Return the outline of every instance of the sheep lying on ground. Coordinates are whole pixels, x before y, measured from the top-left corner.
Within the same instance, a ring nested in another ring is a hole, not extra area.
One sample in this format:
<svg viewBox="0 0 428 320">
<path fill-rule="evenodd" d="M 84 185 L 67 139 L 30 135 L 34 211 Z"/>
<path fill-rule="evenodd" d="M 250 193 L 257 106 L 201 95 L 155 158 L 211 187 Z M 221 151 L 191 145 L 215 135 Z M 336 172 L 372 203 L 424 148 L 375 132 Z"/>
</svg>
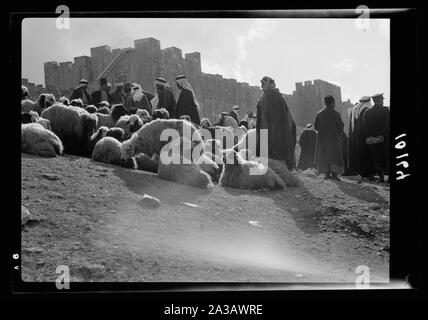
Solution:
<svg viewBox="0 0 428 320">
<path fill-rule="evenodd" d="M 158 172 L 158 158 L 155 154 L 152 158 L 143 153 L 140 153 L 134 157 L 137 165 L 137 169 L 156 173 Z"/>
<path fill-rule="evenodd" d="M 90 114 L 85 110 L 83 108 L 71 106 L 67 106 L 57 103 L 52 106 L 44 110 L 41 115 L 44 119 L 49 119 L 52 131 L 62 140 L 64 147 L 64 152 L 75 155 L 86 156 L 90 156 L 88 149 L 90 138 L 96 129 L 97 123 L 97 118 L 94 114 Z"/>
<path fill-rule="evenodd" d="M 172 129 L 181 136 L 188 133 L 196 144 L 202 143 L 202 138 L 193 125 L 188 121 L 173 119 L 157 119 L 143 125 L 143 127 L 133 134 L 131 138 L 123 143 L 122 148 L 122 157 L 124 160 L 140 153 L 144 153 L 149 156 L 153 156 L 155 154 L 159 155 L 163 147 L 170 142 L 166 141 L 161 141 L 160 136 L 165 129 Z"/>
<path fill-rule="evenodd" d="M 110 137 L 104 137 L 96 143 L 92 155 L 92 160 L 118 165 L 121 165 L 121 156 L 120 158 L 121 143 L 114 138 Z"/>
<path fill-rule="evenodd" d="M 162 151 L 169 152 L 168 156 L 171 157 L 173 151 L 177 151 L 176 155 L 186 158 L 198 165 L 205 172 L 209 174 L 213 181 L 218 181 L 219 176 L 221 172 L 219 166 L 208 156 L 204 154 L 204 146 L 203 142 L 198 148 L 198 142 L 193 142 L 186 137 L 181 137 L 176 139 L 169 144 L 164 146 Z"/>
<path fill-rule="evenodd" d="M 63 151 L 63 146 L 61 141 L 52 131 L 45 129 L 42 125 L 35 123 L 31 123 L 27 124 L 21 124 L 21 151 L 25 153 L 33 154 L 41 156 L 50 157 L 54 157 L 57 155 L 61 155 Z"/>
<path fill-rule="evenodd" d="M 271 189 L 269 190 L 281 189 L 285 187 L 283 180 L 271 169 L 262 165 L 263 164 L 253 161 L 246 161 L 234 150 L 225 150 L 225 161 L 220 179 L 220 186 L 242 189 Z M 266 172 L 263 174 L 251 174 L 249 169 L 257 170 L 261 172 Z"/>
<path fill-rule="evenodd" d="M 179 155 L 174 155 L 175 159 L 173 159 L 174 162 L 169 164 L 165 164 L 159 161 L 158 165 L 158 169 L 157 176 L 162 179 L 176 182 L 182 184 L 200 188 L 211 188 L 213 184 L 209 175 L 202 170 L 197 164 L 193 163 L 187 164 L 183 164 L 183 158 Z M 178 162 L 179 164 L 175 164 Z"/>
<path fill-rule="evenodd" d="M 282 162 L 278 160 L 268 158 L 268 167 L 276 173 L 283 181 L 287 187 L 296 187 L 300 185 L 300 181 L 294 174 L 289 171 L 285 163 Z M 254 158 L 254 161 L 260 162 L 262 160 L 259 158 Z"/>
</svg>

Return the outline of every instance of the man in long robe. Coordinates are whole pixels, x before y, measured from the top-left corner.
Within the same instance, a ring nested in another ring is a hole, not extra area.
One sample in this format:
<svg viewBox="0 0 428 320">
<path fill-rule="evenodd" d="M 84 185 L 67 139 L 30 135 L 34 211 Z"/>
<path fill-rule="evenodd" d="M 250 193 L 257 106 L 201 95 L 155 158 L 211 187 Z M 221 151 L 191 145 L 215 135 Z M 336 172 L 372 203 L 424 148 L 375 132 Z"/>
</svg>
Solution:
<svg viewBox="0 0 428 320">
<path fill-rule="evenodd" d="M 316 145 L 317 133 L 312 127 L 312 124 L 308 124 L 305 129 L 302 133 L 299 139 L 299 144 L 301 148 L 301 151 L 298 164 L 298 169 L 305 170 L 309 168 L 314 168 L 315 150 Z"/>
<path fill-rule="evenodd" d="M 374 173 L 374 166 L 372 157 L 368 145 L 366 144 L 363 132 L 363 118 L 366 111 L 370 109 L 372 105 L 368 96 L 364 96 L 359 101 L 352 109 L 351 111 L 349 127 L 348 148 L 348 167 L 351 172 L 359 175 L 359 181 L 361 182 L 363 178 L 367 178 L 371 179 Z"/>
<path fill-rule="evenodd" d="M 81 99 L 84 106 L 87 105 L 93 104 L 92 99 L 89 93 L 87 92 L 88 82 L 85 78 L 80 80 L 80 85 L 74 89 L 70 97 L 70 101 L 76 99 Z"/>
<path fill-rule="evenodd" d="M 152 108 L 148 100 L 141 87 L 138 83 L 133 83 L 133 85 L 130 94 L 127 98 L 126 104 L 125 105 L 125 109 L 130 113 L 134 115 L 137 109 L 147 110 L 150 115 L 152 114 Z"/>
<path fill-rule="evenodd" d="M 154 110 L 157 109 L 164 108 L 168 111 L 170 120 L 171 119 L 175 118 L 176 108 L 176 103 L 174 95 L 170 87 L 165 79 L 160 77 L 155 80 L 155 85 L 157 94 L 150 100 L 149 100 Z"/>
<path fill-rule="evenodd" d="M 326 107 L 317 113 L 314 125 L 315 130 L 318 132 L 316 148 L 316 161 L 318 173 L 325 174 L 325 179 L 340 180 L 340 178 L 336 175 L 344 173 L 344 163 L 342 147 L 342 140 L 341 135 L 344 128 L 344 124 L 341 118 L 340 113 L 335 110 L 335 101 L 333 96 L 327 96 L 324 98 Z"/>
<path fill-rule="evenodd" d="M 97 107 L 99 103 L 103 101 L 107 101 L 111 106 L 112 102 L 111 96 L 109 92 L 109 86 L 106 78 L 101 78 L 100 81 L 100 89 L 96 91 L 93 92 L 91 96 L 92 104 L 93 104 Z"/>
<path fill-rule="evenodd" d="M 365 112 L 363 118 L 363 127 L 365 139 L 370 138 L 378 138 L 380 142 L 368 145 L 374 161 L 374 165 L 380 182 L 384 182 L 384 174 L 387 173 L 389 182 L 389 153 L 390 155 L 389 146 L 390 136 L 389 113 L 389 108 L 384 106 L 383 103 L 384 98 L 382 93 L 372 96 L 374 106 Z"/>
<path fill-rule="evenodd" d="M 112 104 L 123 104 L 123 106 L 126 102 L 126 96 L 124 92 L 123 91 L 123 83 L 116 83 L 116 90 L 111 94 Z"/>
<path fill-rule="evenodd" d="M 181 75 L 176 78 L 176 82 L 177 86 L 181 91 L 177 102 L 176 109 L 175 118 L 179 119 L 182 115 L 188 115 L 193 123 L 200 125 L 200 118 L 199 113 L 200 107 L 199 103 L 191 86 L 187 79 L 184 75 Z"/>
<path fill-rule="evenodd" d="M 290 170 L 293 169 L 295 140 L 295 134 L 293 139 L 293 120 L 287 104 L 282 95 L 276 87 L 274 80 L 268 77 L 264 77 L 261 81 L 261 87 L 263 91 L 257 105 L 256 141 L 256 156 L 264 156 L 260 154 L 261 148 L 260 129 L 268 129 L 268 157 L 274 159 L 284 162 Z"/>
</svg>

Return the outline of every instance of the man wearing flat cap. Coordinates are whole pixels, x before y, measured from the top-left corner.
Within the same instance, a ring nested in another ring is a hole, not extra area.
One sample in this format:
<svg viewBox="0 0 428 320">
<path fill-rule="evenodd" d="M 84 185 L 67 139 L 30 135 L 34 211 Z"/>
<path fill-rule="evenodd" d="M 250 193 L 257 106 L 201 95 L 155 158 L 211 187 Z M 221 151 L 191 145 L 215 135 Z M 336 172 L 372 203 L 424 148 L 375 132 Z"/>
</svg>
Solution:
<svg viewBox="0 0 428 320">
<path fill-rule="evenodd" d="M 100 102 L 104 101 L 107 101 L 111 106 L 112 102 L 111 96 L 109 92 L 109 84 L 106 78 L 101 78 L 100 81 L 100 89 L 96 91 L 93 92 L 91 96 L 92 100 L 92 105 L 93 103 L 96 107 Z"/>
<path fill-rule="evenodd" d="M 80 82 L 79 86 L 75 88 L 73 92 L 70 97 L 70 100 L 79 99 L 81 99 L 83 103 L 83 105 L 88 105 L 92 104 L 92 99 L 88 92 L 87 93 L 88 81 L 85 79 L 81 79 Z"/>
<path fill-rule="evenodd" d="M 335 100 L 333 96 L 329 95 L 324 98 L 326 107 L 317 113 L 315 120 L 314 127 L 318 133 L 317 140 L 315 160 L 318 172 L 321 174 L 325 174 L 325 179 L 330 179 L 340 181 L 338 174 L 344 174 L 344 162 L 342 144 L 342 133 L 344 129 L 344 124 L 339 112 L 335 111 Z"/>
<path fill-rule="evenodd" d="M 383 94 L 377 94 L 371 97 L 374 103 L 373 107 L 365 112 L 363 118 L 363 126 L 364 136 L 372 154 L 376 171 L 380 182 L 384 182 L 384 177 L 385 173 L 388 174 L 388 182 L 389 180 L 389 145 L 390 137 L 389 114 L 389 108 L 384 106 L 384 99 Z"/>
</svg>

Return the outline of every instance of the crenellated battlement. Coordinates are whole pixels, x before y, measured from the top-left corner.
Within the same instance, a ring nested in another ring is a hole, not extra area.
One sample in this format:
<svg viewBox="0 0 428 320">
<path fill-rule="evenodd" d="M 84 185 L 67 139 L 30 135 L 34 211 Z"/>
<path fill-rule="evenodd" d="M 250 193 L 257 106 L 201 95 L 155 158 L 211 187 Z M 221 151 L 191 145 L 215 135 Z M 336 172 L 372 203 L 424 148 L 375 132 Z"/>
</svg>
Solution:
<svg viewBox="0 0 428 320">
<path fill-rule="evenodd" d="M 227 111 L 235 104 L 240 105 L 244 113 L 248 111 L 255 112 L 257 102 L 262 92 L 259 86 L 253 86 L 246 82 L 239 82 L 235 79 L 224 78 L 223 75 L 203 73 L 201 67 L 201 53 L 195 52 L 183 53 L 182 49 L 173 46 L 161 49 L 161 42 L 157 39 L 150 37 L 133 40 L 133 49 L 131 39 L 124 45 L 118 46 L 113 49 L 109 44 L 90 48 L 90 56 L 85 55 L 74 57 L 73 62 L 67 61 L 63 62 L 51 61 L 44 63 L 45 79 L 46 88 L 53 91 L 59 95 L 69 95 L 82 78 L 88 80 L 90 91 L 98 89 L 99 83 L 98 79 L 104 70 L 109 69 L 105 76 L 110 83 L 123 82 L 136 82 L 141 84 L 144 90 L 155 93 L 154 79 L 160 76 L 164 77 L 172 86 L 174 94 L 178 98 L 179 91 L 175 84 L 175 77 L 180 74 L 186 75 L 194 89 L 203 111 L 203 116 L 213 117 L 222 111 Z M 341 92 L 338 86 L 319 79 L 296 82 L 292 95 L 284 95 L 299 125 L 305 125 L 313 120 L 315 114 L 323 105 L 323 95 L 333 94 L 337 100 L 341 102 Z M 127 46 L 126 53 L 121 54 Z M 32 88 L 35 84 L 29 84 Z"/>
</svg>

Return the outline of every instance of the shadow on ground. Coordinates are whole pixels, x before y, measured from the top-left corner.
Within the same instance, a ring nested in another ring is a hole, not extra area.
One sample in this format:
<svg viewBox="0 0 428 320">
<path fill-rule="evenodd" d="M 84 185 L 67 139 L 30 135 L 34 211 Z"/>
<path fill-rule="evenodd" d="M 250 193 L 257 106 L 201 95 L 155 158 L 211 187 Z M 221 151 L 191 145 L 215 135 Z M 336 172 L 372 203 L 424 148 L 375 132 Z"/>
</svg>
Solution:
<svg viewBox="0 0 428 320">
<path fill-rule="evenodd" d="M 114 167 L 113 173 L 125 182 L 126 187 L 131 191 L 139 195 L 147 194 L 158 198 L 161 202 L 173 205 L 178 205 L 183 202 L 194 202 L 196 198 L 210 194 L 210 189 L 196 188 L 157 178 L 154 173 L 144 171 L 127 169 L 115 166 Z"/>
<path fill-rule="evenodd" d="M 334 181 L 340 190 L 344 193 L 352 197 L 354 197 L 366 202 L 377 203 L 384 205 L 389 206 L 388 201 L 374 190 L 375 189 L 384 187 L 385 186 L 379 183 L 374 183 L 369 187 L 364 187 L 360 184 L 351 180 L 346 180 L 342 179 L 342 181 Z"/>
<path fill-rule="evenodd" d="M 316 215 L 316 209 L 321 207 L 321 199 L 312 196 L 301 180 L 298 187 L 287 187 L 283 190 L 265 191 L 245 190 L 229 188 L 224 188 L 225 192 L 233 196 L 244 194 L 250 196 L 255 195 L 268 198 L 273 200 L 278 209 L 285 214 L 290 214 L 299 228 L 304 232 L 310 234 L 315 234 L 319 232 L 316 220 L 314 218 Z"/>
</svg>

